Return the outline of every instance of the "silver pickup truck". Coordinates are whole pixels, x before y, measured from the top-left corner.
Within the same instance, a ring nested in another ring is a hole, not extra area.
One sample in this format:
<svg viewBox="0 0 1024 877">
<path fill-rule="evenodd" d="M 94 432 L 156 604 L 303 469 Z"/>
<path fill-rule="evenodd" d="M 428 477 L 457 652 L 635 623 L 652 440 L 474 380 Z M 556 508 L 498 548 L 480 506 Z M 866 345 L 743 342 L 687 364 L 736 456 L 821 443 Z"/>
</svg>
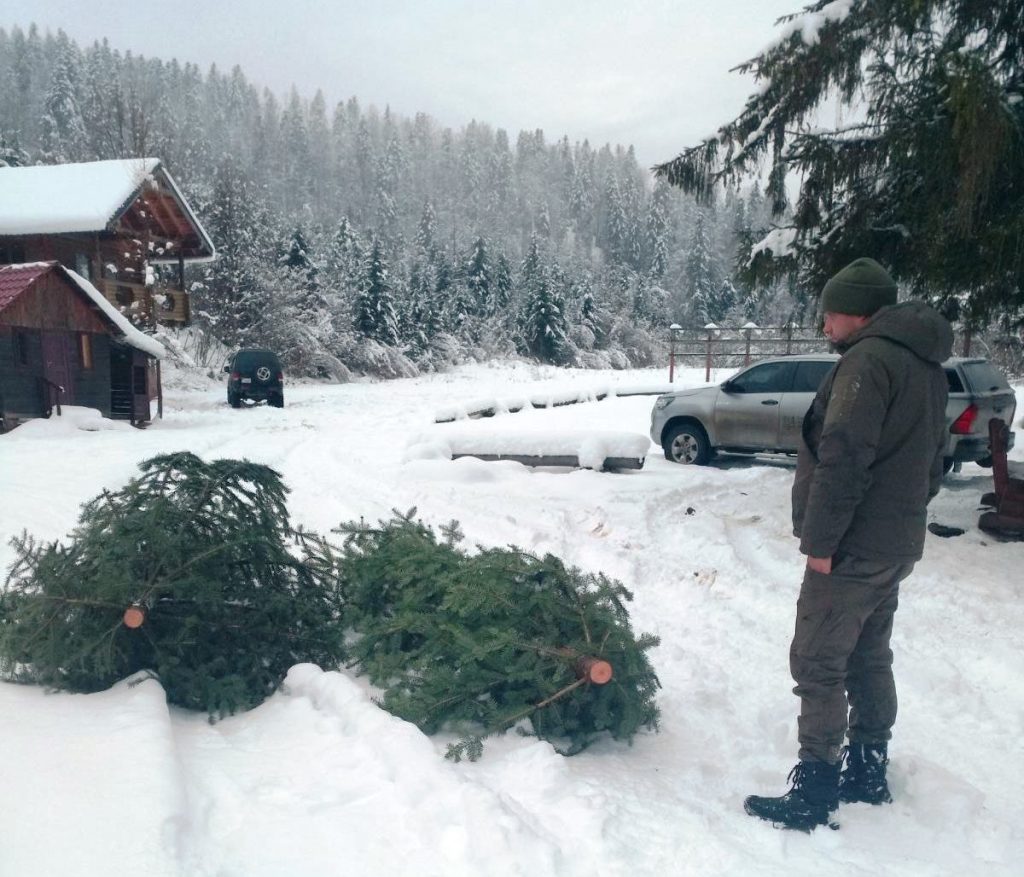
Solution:
<svg viewBox="0 0 1024 877">
<path fill-rule="evenodd" d="M 652 409 L 650 437 L 663 448 L 667 459 L 682 464 L 707 464 L 716 452 L 749 454 L 762 453 L 794 454 L 798 451 L 802 421 L 820 383 L 839 357 L 833 354 L 809 354 L 764 359 L 743 369 L 720 385 L 682 390 L 659 396 Z M 998 416 L 1011 425 L 1016 409 L 1015 393 L 1005 378 L 988 360 L 978 357 L 955 357 L 943 363 L 950 389 L 946 413 L 950 435 L 945 458 L 946 470 L 969 460 L 989 465 L 988 420 Z M 1011 448 L 1015 436 L 1010 432 Z"/>
</svg>

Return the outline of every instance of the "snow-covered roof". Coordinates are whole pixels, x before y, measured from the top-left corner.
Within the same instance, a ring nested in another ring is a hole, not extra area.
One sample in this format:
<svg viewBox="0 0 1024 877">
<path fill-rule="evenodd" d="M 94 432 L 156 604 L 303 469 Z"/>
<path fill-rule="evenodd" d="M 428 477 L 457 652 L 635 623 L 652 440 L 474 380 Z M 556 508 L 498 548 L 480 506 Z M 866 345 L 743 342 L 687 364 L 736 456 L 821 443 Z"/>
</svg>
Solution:
<svg viewBox="0 0 1024 877">
<path fill-rule="evenodd" d="M 114 160 L 44 166 L 0 168 L 0 235 L 95 232 L 107 229 L 109 223 L 133 201 L 137 193 L 160 164 L 157 158 Z"/>
<path fill-rule="evenodd" d="M 176 183 L 157 158 L 138 158 L 28 167 L 0 167 L 0 235 L 16 235 L 101 232 L 108 230 L 139 196 L 147 182 L 156 186 L 157 176 L 164 183 L 199 238 L 201 259 L 211 259 L 215 254 L 213 243 L 185 199 Z"/>
<path fill-rule="evenodd" d="M 159 359 L 165 358 L 166 350 L 158 341 L 138 330 L 102 294 L 94 285 L 80 275 L 56 262 L 37 262 L 0 266 L 0 309 L 11 302 L 35 283 L 40 276 L 52 270 L 60 271 L 81 290 L 102 313 L 129 345 Z"/>
<path fill-rule="evenodd" d="M 123 335 L 126 343 L 158 359 L 164 358 L 166 354 L 165 348 L 156 340 L 140 331 L 104 297 L 102 293 L 89 281 L 76 272 L 61 265 L 59 267 L 100 309 L 104 313 Z"/>
</svg>

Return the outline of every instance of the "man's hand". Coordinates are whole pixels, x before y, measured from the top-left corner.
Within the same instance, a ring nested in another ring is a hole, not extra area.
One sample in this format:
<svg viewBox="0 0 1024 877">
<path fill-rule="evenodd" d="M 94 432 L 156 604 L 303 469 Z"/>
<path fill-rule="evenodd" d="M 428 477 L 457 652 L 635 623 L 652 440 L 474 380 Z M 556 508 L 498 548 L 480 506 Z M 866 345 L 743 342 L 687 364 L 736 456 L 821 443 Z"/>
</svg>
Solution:
<svg viewBox="0 0 1024 877">
<path fill-rule="evenodd" d="M 807 556 L 806 566 L 810 569 L 821 574 L 830 575 L 832 570 L 832 557 L 824 557 L 824 558 Z"/>
</svg>

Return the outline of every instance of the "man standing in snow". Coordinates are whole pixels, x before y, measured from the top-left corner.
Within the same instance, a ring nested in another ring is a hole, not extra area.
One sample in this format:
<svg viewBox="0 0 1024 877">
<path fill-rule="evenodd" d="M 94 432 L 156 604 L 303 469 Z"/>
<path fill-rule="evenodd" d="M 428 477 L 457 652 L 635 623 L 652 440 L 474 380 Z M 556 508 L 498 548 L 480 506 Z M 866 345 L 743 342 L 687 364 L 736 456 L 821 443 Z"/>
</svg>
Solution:
<svg viewBox="0 0 1024 877">
<path fill-rule="evenodd" d="M 861 257 L 827 281 L 821 297 L 825 334 L 843 355 L 819 389 L 805 417 L 792 496 L 794 531 L 806 560 L 789 660 L 801 706 L 798 727 L 800 761 L 791 773 L 792 789 L 781 797 L 748 796 L 745 811 L 782 827 L 808 830 L 829 822 L 840 801 L 880 804 L 891 801 L 886 779 L 887 747 L 897 710 L 890 640 L 900 581 L 909 575 L 923 551 L 927 503 L 938 492 L 947 437 L 945 418 L 947 382 L 940 363 L 951 355 L 953 336 L 947 320 L 921 301 L 897 304 L 897 286 L 883 267 L 873 260 Z M 849 728 L 845 766 L 841 766 L 842 743 Z"/>
</svg>

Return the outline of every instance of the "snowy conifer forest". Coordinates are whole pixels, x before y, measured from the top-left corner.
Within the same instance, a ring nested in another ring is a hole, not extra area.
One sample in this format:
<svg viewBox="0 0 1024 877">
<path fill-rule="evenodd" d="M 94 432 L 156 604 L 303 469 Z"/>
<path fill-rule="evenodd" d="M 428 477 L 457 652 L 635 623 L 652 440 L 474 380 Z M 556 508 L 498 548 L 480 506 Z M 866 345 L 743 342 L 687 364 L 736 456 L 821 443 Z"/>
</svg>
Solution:
<svg viewBox="0 0 1024 877">
<path fill-rule="evenodd" d="M 44 164 L 146 156 L 160 157 L 181 186 L 219 250 L 216 261 L 188 269 L 194 323 L 222 345 L 274 347 L 294 374 L 344 379 L 351 373 L 393 377 L 489 358 L 524 357 L 554 364 L 616 369 L 662 362 L 668 324 L 778 324 L 803 318 L 805 297 L 782 282 L 753 289 L 739 281 L 751 247 L 770 226 L 770 208 L 756 184 L 728 192 L 707 207 L 653 177 L 627 146 L 574 142 L 542 129 L 511 133 L 475 119 L 454 130 L 421 113 L 409 119 L 351 97 L 330 107 L 321 93 L 277 95 L 249 80 L 239 66 L 229 72 L 119 51 L 104 39 L 82 48 L 60 31 L 42 33 L 34 26 L 0 31 L 0 164 Z"/>
</svg>

